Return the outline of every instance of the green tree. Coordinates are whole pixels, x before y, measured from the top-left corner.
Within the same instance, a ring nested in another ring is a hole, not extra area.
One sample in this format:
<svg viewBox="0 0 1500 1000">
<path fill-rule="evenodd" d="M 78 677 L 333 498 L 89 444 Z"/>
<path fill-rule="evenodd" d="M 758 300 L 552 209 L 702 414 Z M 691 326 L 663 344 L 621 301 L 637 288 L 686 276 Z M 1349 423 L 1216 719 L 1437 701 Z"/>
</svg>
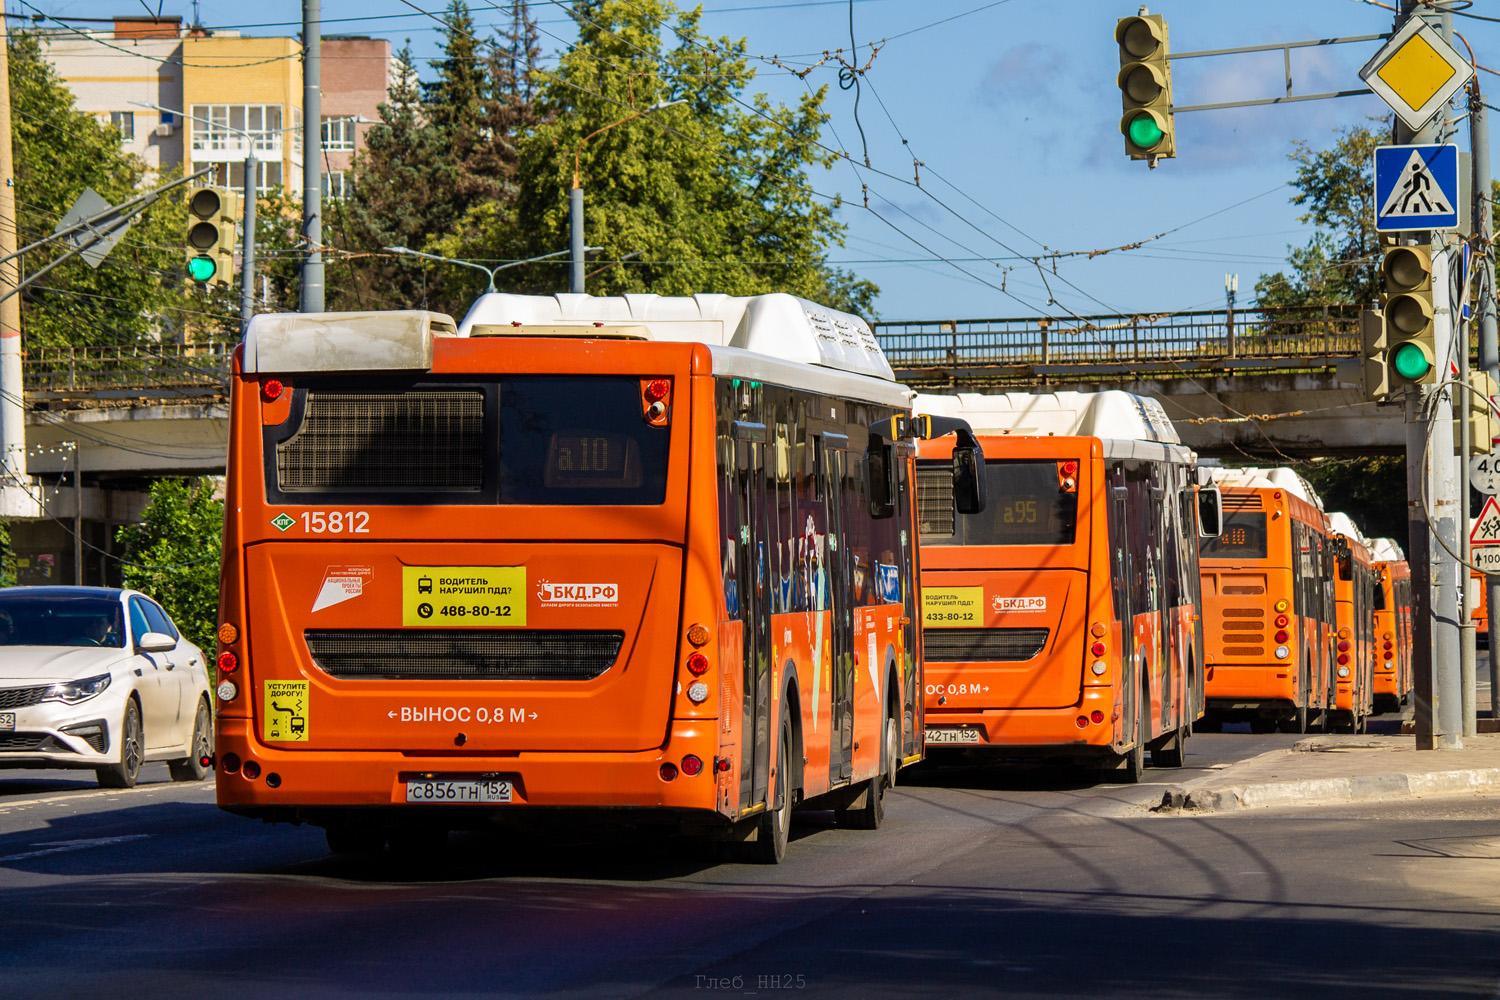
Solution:
<svg viewBox="0 0 1500 1000">
<path fill-rule="evenodd" d="M 186 219 L 185 199 L 168 195 L 145 212 L 97 270 L 74 258 L 59 265 L 22 294 L 23 332 L 27 348 L 122 344 L 158 339 L 184 339 L 188 329 L 222 329 L 233 322 L 227 296 L 208 298 L 188 290 L 180 248 Z M 18 31 L 9 36 L 9 63 L 12 100 L 18 233 L 23 244 L 51 232 L 60 217 L 87 187 L 113 204 L 136 194 L 148 174 L 144 162 L 123 152 L 118 130 L 75 108 L 72 95 L 43 55 L 36 34 Z M 25 270 L 34 273 L 60 253 L 54 248 L 27 254 Z M 151 179 L 152 183 L 172 178 L 174 171 Z"/>
<path fill-rule="evenodd" d="M 1289 249 L 1290 273 L 1262 274 L 1256 283 L 1255 298 L 1261 307 L 1357 304 L 1374 303 L 1380 292 L 1378 235 L 1375 230 L 1372 168 L 1373 148 L 1389 141 L 1387 128 L 1362 125 L 1341 129 L 1332 147 L 1314 151 L 1307 142 L 1298 139 L 1289 157 L 1297 166 L 1292 203 L 1308 207 L 1298 220 L 1318 227 L 1306 246 Z"/>
<path fill-rule="evenodd" d="M 453 231 L 430 244 L 437 253 L 471 259 L 521 259 L 568 247 L 568 206 L 576 157 L 585 198 L 585 237 L 603 250 L 590 292 L 607 295 L 646 291 L 673 296 L 708 291 L 741 295 L 783 290 L 869 314 L 876 286 L 827 266 L 828 247 L 840 244 L 845 227 L 834 217 L 837 205 L 818 202 L 805 175 L 810 166 L 830 166 L 836 157 L 818 145 L 825 89 L 804 96 L 794 108 L 773 104 L 763 94 L 741 99 L 753 78 L 743 40 L 711 39 L 699 32 L 699 10 L 682 12 L 669 0 L 596 0 L 577 4 L 580 40 L 560 56 L 556 72 L 537 73 L 537 125 L 520 137 L 518 190 L 513 217 L 501 204 L 475 204 Z M 514 290 L 552 293 L 566 287 L 565 261 L 519 267 L 505 279 Z M 620 122 L 656 104 L 676 100 L 687 103 Z M 663 28 L 669 29 L 675 44 L 663 44 Z"/>
<path fill-rule="evenodd" d="M 1405 546 L 1408 533 L 1406 494 L 1406 465 L 1404 456 L 1374 456 L 1351 460 L 1327 459 L 1297 464 L 1296 469 L 1318 491 L 1328 512 L 1342 511 L 1348 514 L 1369 538 L 1392 537 Z"/>
<path fill-rule="evenodd" d="M 125 586 L 140 590 L 162 604 L 185 635 L 199 647 L 211 651 L 216 643 L 221 541 L 224 511 L 223 499 L 216 498 L 212 479 L 164 479 L 152 484 L 149 501 L 139 524 L 121 526 L 116 539 L 124 545 L 123 578 Z"/>
</svg>

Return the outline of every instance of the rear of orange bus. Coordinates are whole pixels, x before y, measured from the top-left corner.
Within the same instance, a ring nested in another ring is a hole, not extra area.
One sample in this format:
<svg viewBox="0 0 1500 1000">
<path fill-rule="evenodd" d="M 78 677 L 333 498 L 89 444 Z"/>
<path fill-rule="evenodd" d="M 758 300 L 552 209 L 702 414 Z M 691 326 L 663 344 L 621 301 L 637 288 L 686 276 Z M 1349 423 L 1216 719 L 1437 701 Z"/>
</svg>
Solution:
<svg viewBox="0 0 1500 1000">
<path fill-rule="evenodd" d="M 1335 651 L 1336 699 L 1333 714 L 1333 728 L 1348 732 L 1364 732 L 1367 720 L 1374 708 L 1374 691 L 1375 632 L 1373 607 L 1376 575 L 1367 547 L 1358 539 L 1337 533 L 1335 596 L 1337 629 Z"/>
<path fill-rule="evenodd" d="M 1377 579 L 1373 614 L 1375 658 L 1373 689 L 1375 710 L 1379 712 L 1396 712 L 1406 702 L 1411 690 L 1412 664 L 1410 637 L 1411 598 L 1409 565 L 1403 560 L 1376 562 Z"/>
<path fill-rule="evenodd" d="M 1231 486 L 1242 470 L 1224 470 L 1222 486 L 1225 521 L 1221 535 L 1203 540 L 1200 550 L 1204 631 L 1207 663 L 1207 726 L 1248 721 L 1253 732 L 1306 732 L 1309 716 L 1327 708 L 1328 636 L 1331 630 L 1323 583 L 1325 537 L 1322 511 L 1296 495 L 1276 486 Z"/>
<path fill-rule="evenodd" d="M 918 468 L 928 749 L 952 745 L 1001 757 L 1060 757 L 1095 766 L 1112 780 L 1139 781 L 1147 747 L 1157 765 L 1181 766 L 1187 736 L 1202 707 L 1201 654 L 1197 616 L 1197 523 L 1186 451 L 1143 441 L 1111 441 L 1079 436 L 1004 436 L 980 433 L 991 483 L 986 513 L 957 522 L 941 494 L 945 442 L 920 443 Z M 1073 401 L 1086 414 L 1089 401 Z"/>
</svg>

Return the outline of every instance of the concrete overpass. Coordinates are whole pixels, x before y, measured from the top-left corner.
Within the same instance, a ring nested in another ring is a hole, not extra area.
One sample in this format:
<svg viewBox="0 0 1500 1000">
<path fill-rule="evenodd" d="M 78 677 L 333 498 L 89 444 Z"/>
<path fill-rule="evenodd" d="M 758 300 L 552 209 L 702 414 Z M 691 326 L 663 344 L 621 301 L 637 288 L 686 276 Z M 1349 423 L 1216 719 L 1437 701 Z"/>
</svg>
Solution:
<svg viewBox="0 0 1500 1000">
<path fill-rule="evenodd" d="M 1365 403 L 1358 379 L 1359 340 L 1358 309 L 1329 309 L 1202 311 L 1154 315 L 1112 315 L 876 323 L 875 332 L 899 380 L 929 391 L 1045 391 L 1117 388 L 1159 398 L 1186 443 L 1205 456 L 1305 457 L 1403 452 L 1406 443 L 1402 408 Z"/>
</svg>

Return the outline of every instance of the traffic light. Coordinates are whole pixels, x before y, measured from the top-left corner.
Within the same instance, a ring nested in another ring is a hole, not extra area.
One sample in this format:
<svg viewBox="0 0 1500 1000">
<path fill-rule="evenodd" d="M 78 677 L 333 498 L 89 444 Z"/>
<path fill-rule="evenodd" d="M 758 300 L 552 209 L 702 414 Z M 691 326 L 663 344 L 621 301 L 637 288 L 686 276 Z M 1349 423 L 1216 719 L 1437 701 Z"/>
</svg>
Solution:
<svg viewBox="0 0 1500 1000">
<path fill-rule="evenodd" d="M 1393 246 L 1385 252 L 1382 265 L 1386 294 L 1383 310 L 1385 318 L 1386 365 L 1390 391 L 1410 386 L 1436 383 L 1439 374 L 1435 356 L 1434 296 L 1432 276 L 1432 248 L 1428 246 Z"/>
<path fill-rule="evenodd" d="M 1366 400 L 1383 401 L 1390 393 L 1389 378 L 1386 351 L 1386 323 L 1384 315 L 1380 310 L 1364 310 L 1360 317 L 1360 328 L 1362 344 L 1362 383 Z"/>
<path fill-rule="evenodd" d="M 1119 129 L 1124 135 L 1127 155 L 1132 159 L 1147 159 L 1154 168 L 1157 157 L 1175 157 L 1175 127 L 1173 118 L 1170 67 L 1168 59 L 1168 27 L 1162 15 L 1139 15 L 1118 20 L 1115 36 L 1119 45 L 1120 67 L 1116 82 L 1122 93 L 1123 114 Z"/>
<path fill-rule="evenodd" d="M 1490 403 L 1490 397 L 1500 394 L 1500 387 L 1484 372 L 1470 369 L 1469 383 L 1478 390 L 1468 394 L 1472 454 L 1489 454 L 1492 450 L 1493 439 L 1500 436 L 1500 424 Z M 1461 446 L 1461 425 L 1456 418 L 1452 427 L 1456 454 Z"/>
<path fill-rule="evenodd" d="M 231 284 L 236 237 L 237 197 L 234 193 L 211 187 L 197 187 L 190 190 L 188 208 L 186 265 L 189 277 L 200 285 Z"/>
</svg>

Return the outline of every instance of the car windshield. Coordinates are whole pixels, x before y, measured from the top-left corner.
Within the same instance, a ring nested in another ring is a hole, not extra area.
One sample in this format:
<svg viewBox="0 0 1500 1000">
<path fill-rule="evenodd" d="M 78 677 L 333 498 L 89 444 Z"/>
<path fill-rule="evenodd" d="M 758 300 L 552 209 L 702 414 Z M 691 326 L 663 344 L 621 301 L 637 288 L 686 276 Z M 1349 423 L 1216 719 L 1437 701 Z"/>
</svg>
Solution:
<svg viewBox="0 0 1500 1000">
<path fill-rule="evenodd" d="M 0 592 L 0 645 L 103 647 L 124 648 L 125 634 L 121 605 L 118 600 L 92 595 L 34 595 Z"/>
</svg>

